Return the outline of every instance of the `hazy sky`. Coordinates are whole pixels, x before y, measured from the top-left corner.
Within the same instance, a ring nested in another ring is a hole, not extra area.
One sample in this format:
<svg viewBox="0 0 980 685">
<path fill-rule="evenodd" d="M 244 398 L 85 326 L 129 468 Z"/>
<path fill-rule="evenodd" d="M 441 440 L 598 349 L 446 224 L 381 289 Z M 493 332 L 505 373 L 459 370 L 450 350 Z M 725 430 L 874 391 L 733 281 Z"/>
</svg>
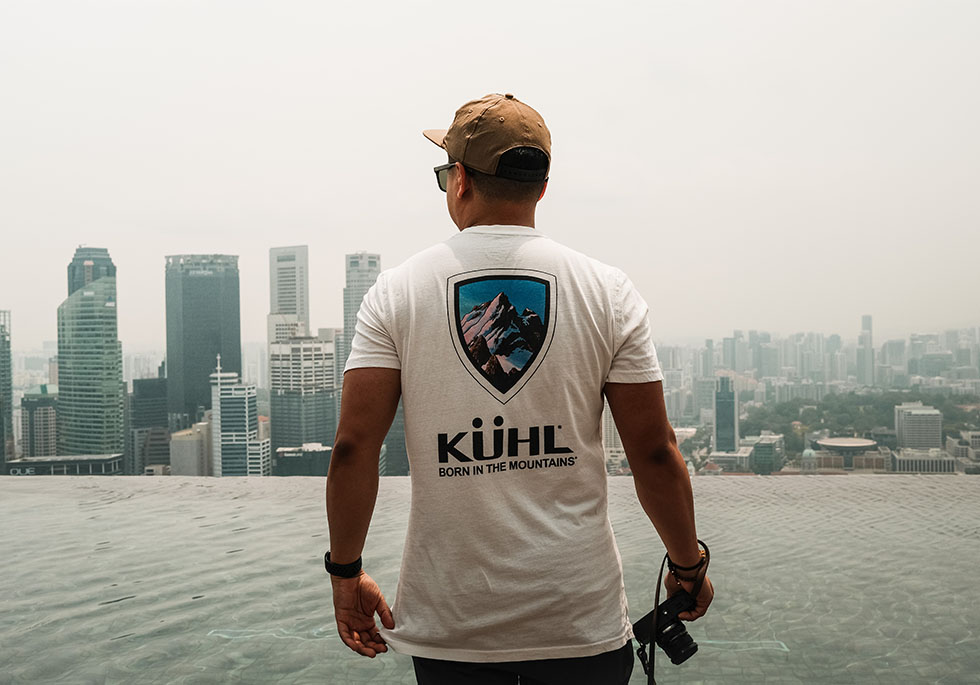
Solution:
<svg viewBox="0 0 980 685">
<path fill-rule="evenodd" d="M 164 0 L 81 1 L 2 0 L 0 18 L 0 308 L 13 310 L 13 347 L 22 350 L 56 338 L 56 308 L 67 295 L 66 266 L 78 244 L 108 247 L 118 269 L 120 334 L 125 350 L 165 349 L 164 255 L 224 252 L 241 256 L 243 340 L 263 340 L 268 309 L 268 248 L 279 245 L 309 244 L 313 327 L 342 325 L 343 254 L 360 250 L 380 252 L 387 267 L 454 232 L 431 169 L 445 157 L 420 134 L 421 129 L 447 127 L 458 105 L 489 92 L 512 92 L 542 112 L 554 136 L 552 182 L 537 215 L 539 230 L 627 271 L 651 305 L 655 337 L 667 341 L 729 334 L 732 328 L 832 332 L 855 338 L 864 312 L 875 316 L 875 339 L 980 323 L 980 3 L 939 1 L 567 2 L 424 3 Z"/>
</svg>

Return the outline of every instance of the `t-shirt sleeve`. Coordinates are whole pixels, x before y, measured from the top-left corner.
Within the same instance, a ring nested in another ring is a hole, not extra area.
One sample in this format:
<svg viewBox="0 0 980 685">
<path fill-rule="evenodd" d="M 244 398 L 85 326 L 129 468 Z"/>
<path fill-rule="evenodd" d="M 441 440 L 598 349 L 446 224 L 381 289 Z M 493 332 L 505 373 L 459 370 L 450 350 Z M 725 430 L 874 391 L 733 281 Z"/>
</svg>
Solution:
<svg viewBox="0 0 980 685">
<path fill-rule="evenodd" d="M 387 282 L 382 274 L 364 296 L 359 309 L 349 357 L 346 363 L 345 371 L 357 368 L 368 368 L 375 367 L 400 369 L 401 365 L 395 344 L 390 332 L 388 312 Z"/>
<path fill-rule="evenodd" d="M 610 369 L 605 381 L 616 383 L 640 383 L 660 381 L 664 378 L 653 343 L 649 323 L 649 309 L 647 304 L 629 279 L 623 274 L 616 294 L 614 312 L 614 351 Z"/>
</svg>

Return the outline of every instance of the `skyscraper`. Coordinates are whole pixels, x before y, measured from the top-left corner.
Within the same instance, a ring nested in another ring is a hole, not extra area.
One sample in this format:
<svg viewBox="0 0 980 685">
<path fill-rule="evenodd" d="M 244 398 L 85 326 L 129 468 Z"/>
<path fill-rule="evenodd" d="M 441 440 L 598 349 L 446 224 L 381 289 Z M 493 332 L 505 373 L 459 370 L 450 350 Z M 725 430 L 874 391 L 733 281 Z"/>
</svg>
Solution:
<svg viewBox="0 0 980 685">
<path fill-rule="evenodd" d="M 734 370 L 736 363 L 736 338 L 732 337 L 727 337 L 722 339 L 722 366 L 727 369 Z"/>
<path fill-rule="evenodd" d="M 59 436 L 58 451 L 60 455 L 100 455 L 124 452 L 124 419 L 125 385 L 123 381 L 121 344 L 118 339 L 115 268 L 106 249 L 79 247 L 68 267 L 69 296 L 57 310 L 59 394 L 57 416 Z"/>
<path fill-rule="evenodd" d="M 933 407 L 924 405 L 920 402 L 909 402 L 895 406 L 894 415 L 897 443 L 899 448 L 923 449 L 942 448 L 942 424 L 943 416 L 941 412 Z"/>
<path fill-rule="evenodd" d="M 768 377 L 773 378 L 780 376 L 779 349 L 775 344 L 769 343 L 763 343 L 758 346 L 758 356 L 757 367 L 760 377 L 764 378 Z"/>
<path fill-rule="evenodd" d="M 57 385 L 45 384 L 26 392 L 21 401 L 22 451 L 22 457 L 44 457 L 57 455 L 57 409 L 58 389 Z"/>
<path fill-rule="evenodd" d="M 857 382 L 863 385 L 870 386 L 874 386 L 874 368 L 875 364 L 872 331 L 872 315 L 862 315 L 862 330 L 859 337 L 857 355 Z"/>
<path fill-rule="evenodd" d="M 105 277 L 116 278 L 116 269 L 106 248 L 98 248 L 79 246 L 76 250 L 74 257 L 67 270 L 68 284 L 68 291 L 69 295 L 87 284 Z"/>
<path fill-rule="evenodd" d="M 337 379 L 337 386 L 342 387 L 343 372 L 350 353 L 350 344 L 354 336 L 358 311 L 364 296 L 377 279 L 381 269 L 380 264 L 380 255 L 362 252 L 346 255 L 346 284 L 344 290 L 344 326 L 342 334 L 337 341 L 336 355 Z"/>
<path fill-rule="evenodd" d="M 298 337 L 270 344 L 270 381 L 271 445 L 273 453 L 280 447 L 298 448 L 307 443 L 333 444 L 336 430 L 334 343 L 309 337 Z"/>
<path fill-rule="evenodd" d="M 715 399 L 715 395 L 717 380 L 713 377 L 696 379 L 694 383 L 695 418 L 699 424 L 709 423 L 713 421 L 713 415 Z"/>
<path fill-rule="evenodd" d="M 11 337 L 11 312 L 6 310 L 0 310 L 0 474 L 5 472 L 3 465 L 6 459 L 11 459 L 15 456 L 14 449 L 13 412 Z"/>
<path fill-rule="evenodd" d="M 212 472 L 214 476 L 271 476 L 271 451 L 269 438 L 259 439 L 259 426 L 256 399 L 257 394 L 255 385 L 250 385 L 240 382 L 238 373 L 223 371 L 222 360 L 219 354 L 216 371 L 209 376 L 212 393 Z"/>
<path fill-rule="evenodd" d="M 718 385 L 715 394 L 715 405 L 712 449 L 716 452 L 736 452 L 739 445 L 739 419 L 738 398 L 731 379 L 725 375 L 718 378 Z"/>
<path fill-rule="evenodd" d="M 701 353 L 702 357 L 701 366 L 701 377 L 713 379 L 714 377 L 714 341 L 711 339 L 706 339 L 704 348 Z"/>
<path fill-rule="evenodd" d="M 343 378 L 343 371 L 350 353 L 350 346 L 354 336 L 358 311 L 364 296 L 375 282 L 381 270 L 380 255 L 362 252 L 346 255 L 346 285 L 344 289 L 344 327 L 342 335 L 338 336 L 336 348 L 336 387 L 342 390 Z M 385 441 L 385 455 L 379 466 L 381 475 L 408 475 L 408 462 L 404 429 L 404 415 L 402 405 L 400 401 Z M 338 410 L 341 402 L 337 401 Z"/>
<path fill-rule="evenodd" d="M 124 461 L 124 473 L 131 475 L 142 475 L 147 465 L 170 465 L 170 437 L 168 413 L 167 379 L 161 376 L 157 378 L 133 379 L 133 391 L 129 398 L 130 404 L 127 448 Z"/>
<path fill-rule="evenodd" d="M 292 246 L 290 247 L 275 247 L 270 249 L 270 314 L 292 315 L 305 326 L 305 332 L 310 332 L 309 304 L 308 261 L 308 246 Z"/>
<path fill-rule="evenodd" d="M 302 321 L 299 321 L 297 315 L 289 314 L 270 313 L 267 317 L 267 341 L 270 346 L 274 343 L 298 337 L 306 337 L 309 333 Z"/>
<path fill-rule="evenodd" d="M 337 411 L 335 385 L 336 365 L 334 340 L 322 340 L 312 337 L 309 315 L 308 246 L 270 248 L 270 312 L 268 318 L 268 357 L 272 452 L 282 447 L 300 447 L 304 444 L 317 442 L 332 445 L 336 430 Z"/>
<path fill-rule="evenodd" d="M 167 363 L 168 410 L 172 429 L 185 428 L 199 420 L 212 401 L 210 378 L 217 355 L 221 355 L 224 370 L 229 373 L 242 374 L 238 256 L 229 255 L 176 255 L 166 257 Z"/>
</svg>

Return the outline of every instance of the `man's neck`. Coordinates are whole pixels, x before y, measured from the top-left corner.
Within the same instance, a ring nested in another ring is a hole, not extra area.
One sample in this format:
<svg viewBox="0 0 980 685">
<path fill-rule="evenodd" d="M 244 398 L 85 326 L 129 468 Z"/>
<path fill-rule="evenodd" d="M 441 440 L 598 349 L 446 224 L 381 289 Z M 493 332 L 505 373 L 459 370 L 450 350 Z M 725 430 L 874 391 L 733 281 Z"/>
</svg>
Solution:
<svg viewBox="0 0 980 685">
<path fill-rule="evenodd" d="M 533 205 L 530 209 L 523 207 L 515 207 L 513 211 L 508 211 L 504 208 L 497 207 L 491 212 L 475 212 L 460 221 L 459 226 L 460 231 L 473 226 L 483 226 L 502 225 L 535 227 L 535 214 Z"/>
</svg>

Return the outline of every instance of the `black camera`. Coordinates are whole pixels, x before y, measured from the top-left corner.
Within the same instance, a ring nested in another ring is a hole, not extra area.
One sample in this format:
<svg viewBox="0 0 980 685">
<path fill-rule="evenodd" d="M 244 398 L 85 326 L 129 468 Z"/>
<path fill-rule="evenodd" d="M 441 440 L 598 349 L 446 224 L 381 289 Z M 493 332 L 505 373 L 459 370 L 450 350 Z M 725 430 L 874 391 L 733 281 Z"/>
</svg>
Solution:
<svg viewBox="0 0 980 685">
<path fill-rule="evenodd" d="M 698 571 L 697 577 L 693 579 L 695 595 L 680 589 L 645 615 L 632 626 L 634 636 L 638 642 L 637 654 L 650 683 L 656 682 L 653 676 L 655 661 L 652 653 L 648 658 L 647 645 L 654 641 L 664 651 L 674 665 L 682 664 L 697 652 L 698 646 L 679 619 L 679 614 L 694 610 L 697 605 L 695 597 L 700 593 L 710 558 L 710 552 L 702 540 L 697 541 L 703 549 L 702 560 L 695 567 L 676 567 L 685 571 Z M 657 581 L 655 601 L 659 601 L 664 568 L 669 562 L 672 573 L 676 570 L 669 557 L 665 554 Z"/>
<path fill-rule="evenodd" d="M 685 590 L 680 590 L 656 607 L 656 623 L 657 629 L 654 638 L 658 646 L 662 648 L 673 664 L 678 665 L 684 662 L 696 653 L 698 649 L 698 645 L 689 634 L 677 615 L 683 612 L 693 610 L 696 605 L 695 598 Z"/>
</svg>

